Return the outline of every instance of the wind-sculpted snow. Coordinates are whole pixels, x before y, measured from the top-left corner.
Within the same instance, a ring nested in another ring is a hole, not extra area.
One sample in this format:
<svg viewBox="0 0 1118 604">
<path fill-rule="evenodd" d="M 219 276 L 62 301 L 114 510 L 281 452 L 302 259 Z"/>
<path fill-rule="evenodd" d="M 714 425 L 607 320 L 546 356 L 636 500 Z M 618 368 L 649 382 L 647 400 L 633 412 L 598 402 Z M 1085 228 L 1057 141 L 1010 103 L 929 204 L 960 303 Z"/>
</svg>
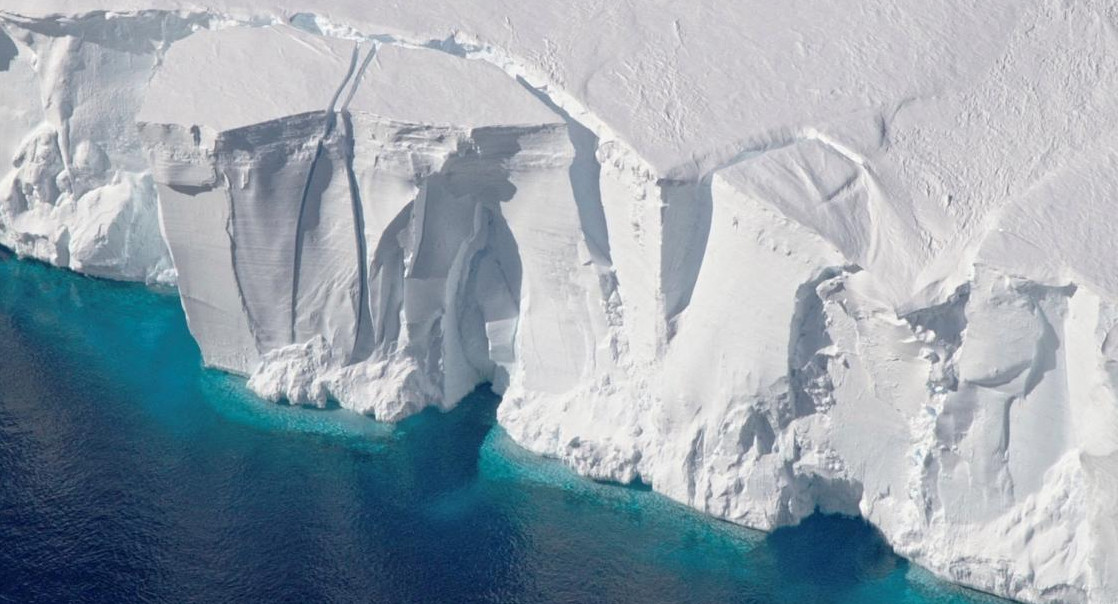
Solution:
<svg viewBox="0 0 1118 604">
<path fill-rule="evenodd" d="M 20 253 L 99 276 L 177 282 L 190 327 L 209 365 L 248 375 L 251 387 L 271 400 L 342 405 L 391 422 L 428 406 L 451 407 L 482 381 L 504 393 L 498 420 L 518 443 L 604 481 L 636 482 L 719 517 L 765 530 L 797 522 L 817 509 L 865 516 L 903 554 L 949 579 L 1024 601 L 1102 604 L 1118 601 L 1118 276 L 1112 219 L 1118 209 L 1118 13 L 1099 2 L 988 4 L 867 2 L 806 12 L 759 4 L 618 2 L 427 4 L 337 0 L 289 9 L 228 0 L 207 8 L 152 0 L 78 0 L 66 6 L 15 0 L 0 16 L 0 153 L 13 162 L 0 184 L 0 242 Z"/>
</svg>

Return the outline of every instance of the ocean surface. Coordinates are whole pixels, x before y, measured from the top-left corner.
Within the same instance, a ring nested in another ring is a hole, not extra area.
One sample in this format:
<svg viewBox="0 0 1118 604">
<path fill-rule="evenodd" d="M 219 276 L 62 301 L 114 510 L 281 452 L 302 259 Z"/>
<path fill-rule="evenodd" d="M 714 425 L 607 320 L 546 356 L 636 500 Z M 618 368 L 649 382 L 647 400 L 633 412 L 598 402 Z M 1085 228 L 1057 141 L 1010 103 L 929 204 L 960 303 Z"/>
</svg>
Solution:
<svg viewBox="0 0 1118 604">
<path fill-rule="evenodd" d="M 599 484 L 580 478 L 558 463 L 522 452 L 494 423 L 497 396 L 479 389 L 451 413 L 426 412 L 393 428 L 343 410 L 321 410 L 264 403 L 245 390 L 243 379 L 203 369 L 176 297 L 140 286 L 94 280 L 33 263 L 4 258 L 0 261 L 0 603 L 254 602 L 513 603 L 990 604 L 1004 602 L 945 584 L 894 555 L 870 526 L 856 520 L 820 516 L 768 535 L 707 518 L 645 490 Z"/>
</svg>

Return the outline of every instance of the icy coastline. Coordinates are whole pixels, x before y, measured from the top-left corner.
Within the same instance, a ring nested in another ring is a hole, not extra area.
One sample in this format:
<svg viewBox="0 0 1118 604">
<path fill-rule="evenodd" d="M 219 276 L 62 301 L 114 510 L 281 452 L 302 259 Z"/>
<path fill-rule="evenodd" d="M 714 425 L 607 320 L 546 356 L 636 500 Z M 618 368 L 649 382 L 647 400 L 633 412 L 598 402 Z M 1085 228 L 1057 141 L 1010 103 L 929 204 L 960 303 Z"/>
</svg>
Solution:
<svg viewBox="0 0 1118 604">
<path fill-rule="evenodd" d="M 340 404 L 391 422 L 431 405 L 452 406 L 480 382 L 504 392 L 498 421 L 519 444 L 602 480 L 645 482 L 661 493 L 711 514 L 763 530 L 796 523 L 817 508 L 867 517 L 901 554 L 953 581 L 1024 601 L 1106 603 L 1118 600 L 1118 455 L 1118 285 L 1110 220 L 1118 200 L 1116 15 L 1088 2 L 1057 6 L 1040 2 L 1008 11 L 968 8 L 983 40 L 932 61 L 908 56 L 925 41 L 968 34 L 951 25 L 963 8 L 947 2 L 926 15 L 872 13 L 869 23 L 829 36 L 771 10 L 772 31 L 718 32 L 746 18 L 735 12 L 629 17 L 644 35 L 620 33 L 611 57 L 571 50 L 563 37 L 610 20 L 580 14 L 558 28 L 546 53 L 514 34 L 525 16 L 461 25 L 448 37 L 426 35 L 447 17 L 385 12 L 382 28 L 343 2 L 320 14 L 245 7 L 119 6 L 115 13 L 17 4 L 0 16 L 0 155 L 13 160 L 0 182 L 0 243 L 22 254 L 97 276 L 177 284 L 193 335 L 210 365 L 250 376 L 250 387 L 268 398 Z M 752 64 L 724 55 L 725 79 L 694 80 L 723 40 L 783 42 L 783 34 L 811 32 L 787 43 L 802 54 L 793 71 L 777 51 L 759 50 Z M 870 40 L 861 29 L 888 22 L 883 38 Z M 868 56 L 864 70 L 846 60 Z"/>
</svg>

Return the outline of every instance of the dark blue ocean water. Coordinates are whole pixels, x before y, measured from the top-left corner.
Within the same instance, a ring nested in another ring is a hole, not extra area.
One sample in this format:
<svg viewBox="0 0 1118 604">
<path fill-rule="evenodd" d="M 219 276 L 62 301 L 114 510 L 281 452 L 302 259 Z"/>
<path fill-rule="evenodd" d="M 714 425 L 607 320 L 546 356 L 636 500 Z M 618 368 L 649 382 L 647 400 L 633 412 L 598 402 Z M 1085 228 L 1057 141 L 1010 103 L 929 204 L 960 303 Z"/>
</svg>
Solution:
<svg viewBox="0 0 1118 604">
<path fill-rule="evenodd" d="M 497 397 L 479 390 L 452 413 L 427 412 L 393 429 L 342 410 L 324 411 L 267 404 L 247 394 L 241 379 L 202 369 L 176 298 L 137 286 L 92 280 L 32 263 L 0 258 L 0 602 L 192 602 L 575 603 L 938 604 L 991 603 L 996 601 L 942 583 L 894 556 L 867 525 L 854 520 L 820 517 L 768 536 L 703 517 L 649 492 L 592 483 L 574 475 L 559 464 L 522 453 L 494 424 Z"/>
</svg>

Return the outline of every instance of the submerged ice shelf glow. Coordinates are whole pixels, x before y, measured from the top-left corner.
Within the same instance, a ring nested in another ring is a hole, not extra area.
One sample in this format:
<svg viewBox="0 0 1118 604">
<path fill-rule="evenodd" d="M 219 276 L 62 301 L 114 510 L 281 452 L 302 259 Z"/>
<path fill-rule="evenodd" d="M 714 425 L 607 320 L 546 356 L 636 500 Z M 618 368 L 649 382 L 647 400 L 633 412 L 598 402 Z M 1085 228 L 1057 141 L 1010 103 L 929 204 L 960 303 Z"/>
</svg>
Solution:
<svg viewBox="0 0 1118 604">
<path fill-rule="evenodd" d="M 902 604 L 996 604 L 1001 601 L 957 589 L 896 558 L 866 524 L 856 521 L 814 517 L 804 526 L 767 536 L 701 516 L 652 493 L 591 483 L 561 465 L 521 451 L 494 424 L 495 396 L 479 391 L 450 413 L 428 411 L 393 428 L 343 410 L 316 410 L 265 403 L 244 390 L 243 380 L 203 369 L 175 298 L 137 286 L 95 281 L 23 261 L 1 260 L 0 265 L 0 577 L 0 603 L 242 602 L 578 603 Z"/>
</svg>

